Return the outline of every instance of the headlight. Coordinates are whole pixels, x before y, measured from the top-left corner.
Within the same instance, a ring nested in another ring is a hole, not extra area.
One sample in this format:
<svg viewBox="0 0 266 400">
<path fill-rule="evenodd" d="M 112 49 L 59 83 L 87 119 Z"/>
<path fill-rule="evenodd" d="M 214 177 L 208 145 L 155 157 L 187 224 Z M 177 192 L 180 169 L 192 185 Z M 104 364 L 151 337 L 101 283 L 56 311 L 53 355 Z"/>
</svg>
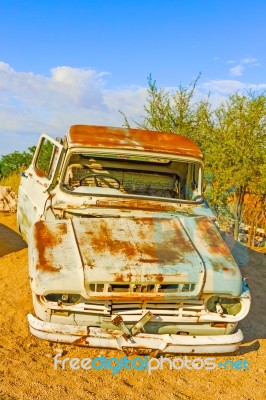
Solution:
<svg viewBox="0 0 266 400">
<path fill-rule="evenodd" d="M 81 296 L 77 294 L 69 294 L 63 293 L 65 294 L 49 294 L 45 296 L 43 296 L 44 301 L 49 302 L 54 302 L 58 304 L 58 305 L 65 304 L 75 304 L 79 302 Z"/>
<path fill-rule="evenodd" d="M 236 298 L 229 298 L 216 296 L 212 296 L 212 297 L 208 299 L 206 306 L 209 311 L 212 312 L 220 314 L 236 315 L 240 312 L 241 308 L 241 304 L 239 300 Z"/>
</svg>

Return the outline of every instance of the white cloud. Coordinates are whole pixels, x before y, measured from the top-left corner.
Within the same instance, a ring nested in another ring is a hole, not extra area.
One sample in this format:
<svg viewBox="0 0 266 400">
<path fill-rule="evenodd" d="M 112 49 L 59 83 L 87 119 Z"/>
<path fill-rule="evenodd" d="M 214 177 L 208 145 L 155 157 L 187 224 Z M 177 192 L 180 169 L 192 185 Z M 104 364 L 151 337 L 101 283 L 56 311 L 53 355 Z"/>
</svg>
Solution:
<svg viewBox="0 0 266 400">
<path fill-rule="evenodd" d="M 240 61 L 244 64 L 249 64 L 257 66 L 259 65 L 258 60 L 255 58 L 248 57 L 243 59 Z"/>
<path fill-rule="evenodd" d="M 89 69 L 72 68 L 64 66 L 51 69 L 52 77 L 50 83 L 50 89 L 74 102 L 77 106 L 87 108 L 93 107 L 97 104 L 99 106 L 103 104 L 102 89 L 104 85 L 103 76 L 108 74 L 105 72 L 97 73 L 95 70 Z"/>
<path fill-rule="evenodd" d="M 241 91 L 245 89 L 245 84 L 239 81 L 235 80 L 210 80 L 202 85 L 204 88 L 211 92 L 213 92 L 227 94 L 233 93 L 237 91 Z"/>
<path fill-rule="evenodd" d="M 9 137 L 8 133 L 24 134 L 43 132 L 56 136 L 63 135 L 71 124 L 88 124 L 122 126 L 124 117 L 118 112 L 119 108 L 130 117 L 136 118 L 142 113 L 146 95 L 146 89 L 134 87 L 124 88 L 110 91 L 106 89 L 105 79 L 109 76 L 107 72 L 98 72 L 90 68 L 85 69 L 62 66 L 51 69 L 51 76 L 47 77 L 29 72 L 17 72 L 4 62 L 0 62 L 0 156 L 8 146 Z M 14 150 L 16 145 L 10 135 L 10 151 Z"/>
<path fill-rule="evenodd" d="M 116 110 L 120 110 L 126 114 L 132 117 L 132 118 L 140 116 L 143 112 L 143 108 L 147 95 L 147 89 L 145 88 L 130 86 L 130 87 L 123 89 L 118 90 L 106 91 L 104 97 L 105 103 L 109 109 L 114 111 Z"/>
<path fill-rule="evenodd" d="M 243 72 L 244 68 L 244 66 L 239 64 L 240 65 L 236 65 L 235 67 L 230 68 L 230 74 L 233 76 L 241 76 Z"/>
<path fill-rule="evenodd" d="M 144 106 L 147 95 L 147 89 L 143 87 L 130 86 L 122 88 L 108 89 L 107 85 L 108 73 L 97 71 L 91 68 L 73 68 L 66 66 L 61 66 L 51 69 L 49 77 L 28 72 L 17 72 L 5 62 L 0 62 L 0 155 L 16 150 L 23 150 L 35 144 L 40 133 L 45 132 L 55 137 L 64 135 L 70 125 L 77 124 L 84 124 L 118 126 L 122 126 L 124 122 L 119 110 L 125 113 L 129 120 L 139 121 L 144 114 Z M 214 107 L 221 103 L 231 93 L 238 91 L 244 91 L 248 89 L 257 90 L 266 90 L 266 84 L 245 84 L 237 80 L 209 80 L 196 88 L 194 100 L 198 101 L 207 97 L 209 92 L 211 93 L 210 100 Z M 242 59 L 242 65 L 255 65 L 257 59 Z M 175 93 L 176 87 L 164 88 L 171 93 Z"/>
<path fill-rule="evenodd" d="M 249 67 L 259 66 L 258 60 L 256 58 L 248 57 L 240 60 L 239 63 L 235 63 L 237 62 L 230 60 L 229 59 L 228 64 L 237 64 L 229 70 L 230 75 L 235 76 L 241 76 L 246 68 Z"/>
<path fill-rule="evenodd" d="M 264 91 L 266 88 L 266 83 L 263 83 L 259 84 L 248 84 L 248 89 L 250 89 L 254 91 Z"/>
<path fill-rule="evenodd" d="M 239 80 L 211 80 L 209 81 L 204 83 L 202 86 L 203 89 L 213 93 L 216 94 L 228 95 L 237 92 L 244 92 L 248 90 L 259 91 L 265 90 L 266 88 L 266 83 L 257 84 L 247 83 L 240 82 Z"/>
</svg>

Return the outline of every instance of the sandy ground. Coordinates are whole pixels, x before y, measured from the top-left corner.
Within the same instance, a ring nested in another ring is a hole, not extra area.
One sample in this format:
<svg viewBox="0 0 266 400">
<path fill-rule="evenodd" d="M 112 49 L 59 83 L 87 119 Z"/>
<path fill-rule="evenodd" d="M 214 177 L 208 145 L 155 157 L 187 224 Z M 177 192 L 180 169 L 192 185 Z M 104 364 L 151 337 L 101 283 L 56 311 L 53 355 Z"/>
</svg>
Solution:
<svg viewBox="0 0 266 400">
<path fill-rule="evenodd" d="M 265 338 L 266 328 L 266 303 L 265 298 L 266 258 L 265 254 L 246 249 L 229 238 L 228 242 L 240 264 L 243 275 L 247 277 L 253 296 L 252 310 L 247 318 L 240 325 L 245 337 L 244 343 L 235 355 L 215 356 L 215 364 L 228 360 L 246 360 L 249 364 L 249 370 L 231 370 L 230 366 L 225 370 L 218 367 L 212 370 L 170 370 L 166 367 L 162 370 L 153 371 L 149 376 L 147 371 L 136 371 L 123 370 L 114 376 L 110 370 L 105 371 L 60 369 L 54 370 L 54 356 L 60 349 L 64 351 L 63 357 L 93 358 L 101 356 L 122 358 L 124 354 L 118 351 L 93 349 L 51 343 L 37 339 L 29 333 L 26 317 L 28 312 L 32 312 L 31 295 L 28 279 L 27 252 L 26 245 L 17 232 L 14 214 L 0 214 L 0 303 L 1 307 L 0 322 L 0 400 L 31 399 L 52 399 L 56 400 L 75 399 L 149 399 L 214 400 L 249 400 L 266 398 L 266 342 Z M 190 361 L 194 358 L 189 356 Z"/>
</svg>

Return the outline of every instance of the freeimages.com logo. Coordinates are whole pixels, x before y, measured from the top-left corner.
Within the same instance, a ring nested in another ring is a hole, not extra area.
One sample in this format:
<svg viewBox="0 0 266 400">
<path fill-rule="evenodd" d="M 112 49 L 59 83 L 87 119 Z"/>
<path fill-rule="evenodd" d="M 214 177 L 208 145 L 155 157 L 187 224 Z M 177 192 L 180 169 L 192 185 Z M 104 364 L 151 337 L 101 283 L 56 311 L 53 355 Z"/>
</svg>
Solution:
<svg viewBox="0 0 266 400">
<path fill-rule="evenodd" d="M 130 359 L 126 356 L 119 358 L 114 357 L 110 358 L 106 358 L 105 356 L 97 357 L 92 359 L 88 358 L 67 358 L 61 359 L 62 354 L 57 354 L 54 358 L 54 369 L 57 371 L 58 367 L 65 371 L 68 368 L 75 370 L 83 369 L 84 370 L 110 370 L 114 376 L 121 370 L 129 370 L 148 371 L 149 374 L 156 370 L 162 370 L 166 368 L 170 370 L 180 370 L 184 368 L 190 370 L 202 370 L 200 369 L 211 370 L 217 368 L 237 370 L 249 370 L 249 363 L 245 360 L 235 360 L 237 361 L 229 360 L 215 364 L 215 357 L 204 357 L 206 358 L 199 357 L 191 359 L 188 356 L 171 358 L 161 356 L 158 358 L 150 358 L 147 356 Z"/>
</svg>

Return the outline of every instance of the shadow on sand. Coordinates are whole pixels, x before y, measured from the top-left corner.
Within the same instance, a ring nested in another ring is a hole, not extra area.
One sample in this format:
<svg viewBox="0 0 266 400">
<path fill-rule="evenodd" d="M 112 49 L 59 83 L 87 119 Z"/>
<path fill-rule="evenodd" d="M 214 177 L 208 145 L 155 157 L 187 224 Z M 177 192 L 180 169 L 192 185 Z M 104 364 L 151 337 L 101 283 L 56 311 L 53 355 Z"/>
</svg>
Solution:
<svg viewBox="0 0 266 400">
<path fill-rule="evenodd" d="M 266 253 L 255 251 L 234 240 L 232 236 L 226 235 L 224 238 L 234 257 L 239 266 L 243 277 L 245 277 L 249 286 L 252 298 L 251 309 L 247 317 L 237 325 L 242 330 L 244 337 L 244 343 L 248 344 L 248 346 L 243 345 L 243 351 L 247 352 L 256 349 L 259 344 L 258 342 L 253 342 L 259 339 L 266 338 L 266 303 L 265 299 L 266 279 Z"/>
<path fill-rule="evenodd" d="M 0 257 L 1 257 L 10 253 L 19 251 L 27 247 L 27 245 L 20 235 L 13 230 L 8 227 L 7 226 L 0 223 Z"/>
</svg>

